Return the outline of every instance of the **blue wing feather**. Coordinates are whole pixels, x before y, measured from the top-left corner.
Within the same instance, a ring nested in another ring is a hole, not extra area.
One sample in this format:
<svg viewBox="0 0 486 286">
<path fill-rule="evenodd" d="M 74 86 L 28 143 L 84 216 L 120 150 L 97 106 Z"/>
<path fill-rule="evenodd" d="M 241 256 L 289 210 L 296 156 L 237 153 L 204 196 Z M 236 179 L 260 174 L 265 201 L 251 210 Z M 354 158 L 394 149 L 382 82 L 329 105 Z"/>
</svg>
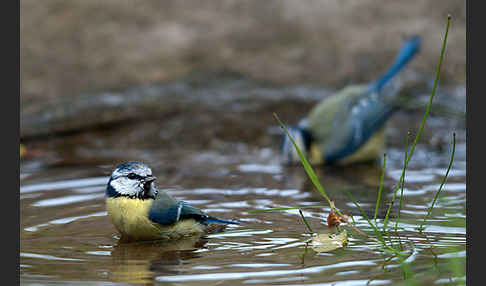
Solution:
<svg viewBox="0 0 486 286">
<path fill-rule="evenodd" d="M 181 220 L 186 219 L 192 218 L 201 223 L 205 224 L 209 223 L 216 224 L 240 224 L 239 222 L 233 221 L 214 218 L 209 216 L 198 208 L 192 206 L 186 202 L 182 201 L 175 202 L 171 205 L 167 205 L 169 204 L 163 202 L 159 203 L 154 203 L 152 207 L 149 212 L 149 219 L 154 222 L 163 225 L 171 225 Z"/>
<path fill-rule="evenodd" d="M 347 126 L 341 126 L 342 130 L 346 130 L 340 132 L 346 132 L 345 136 L 341 137 L 331 141 L 324 155 L 324 161 L 329 164 L 331 164 L 347 157 L 355 152 L 367 142 L 377 131 L 383 127 L 387 120 L 397 109 L 382 103 L 377 103 L 372 106 L 365 109 L 367 110 L 358 110 L 355 115 L 346 122 Z M 341 138 L 342 138 L 346 141 L 341 141 Z"/>
<path fill-rule="evenodd" d="M 175 223 L 179 219 L 177 218 L 178 206 L 176 205 L 174 206 L 169 208 L 165 210 L 157 210 L 151 209 L 149 213 L 149 219 L 152 221 L 162 225 L 170 225 Z"/>
<path fill-rule="evenodd" d="M 229 224 L 236 224 L 240 225 L 242 223 L 237 221 L 227 220 L 219 219 L 211 217 L 206 217 L 204 220 L 205 223 L 218 224 L 224 225 Z"/>
<path fill-rule="evenodd" d="M 168 225 L 173 224 L 182 219 L 193 218 L 198 221 L 202 221 L 207 216 L 205 213 L 183 201 L 178 201 L 178 202 L 169 207 L 158 207 L 152 208 L 149 212 L 149 219 L 154 222 L 164 225 Z"/>
</svg>

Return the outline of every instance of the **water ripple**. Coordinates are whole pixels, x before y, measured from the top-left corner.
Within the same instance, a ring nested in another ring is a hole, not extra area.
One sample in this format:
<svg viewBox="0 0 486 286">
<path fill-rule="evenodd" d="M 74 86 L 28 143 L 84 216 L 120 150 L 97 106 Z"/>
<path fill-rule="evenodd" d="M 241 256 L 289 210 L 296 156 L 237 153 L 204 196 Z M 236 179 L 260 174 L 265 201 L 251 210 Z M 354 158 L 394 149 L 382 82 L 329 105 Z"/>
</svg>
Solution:
<svg viewBox="0 0 486 286">
<path fill-rule="evenodd" d="M 344 268 L 354 266 L 365 266 L 376 265 L 376 263 L 372 261 L 367 260 L 365 261 L 352 261 L 333 264 L 332 265 L 316 266 L 299 269 L 279 270 L 275 270 L 255 272 L 237 272 L 215 273 L 185 275 L 169 276 L 159 276 L 154 279 L 160 282 L 180 282 L 197 281 L 220 280 L 235 280 L 256 277 L 270 277 L 303 274 L 311 274 L 320 273 L 326 270 L 336 268 Z"/>
</svg>

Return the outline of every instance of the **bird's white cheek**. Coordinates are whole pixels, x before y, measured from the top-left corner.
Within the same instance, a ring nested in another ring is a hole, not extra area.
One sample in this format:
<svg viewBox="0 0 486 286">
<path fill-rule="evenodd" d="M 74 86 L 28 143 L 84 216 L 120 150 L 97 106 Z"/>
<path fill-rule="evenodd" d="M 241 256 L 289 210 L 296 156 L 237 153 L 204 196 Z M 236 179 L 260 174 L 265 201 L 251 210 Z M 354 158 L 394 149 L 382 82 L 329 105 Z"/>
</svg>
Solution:
<svg viewBox="0 0 486 286">
<path fill-rule="evenodd" d="M 137 192 L 142 188 L 138 183 L 134 183 L 123 179 L 119 179 L 119 180 L 112 181 L 110 184 L 118 193 L 123 194 L 133 194 Z"/>
</svg>

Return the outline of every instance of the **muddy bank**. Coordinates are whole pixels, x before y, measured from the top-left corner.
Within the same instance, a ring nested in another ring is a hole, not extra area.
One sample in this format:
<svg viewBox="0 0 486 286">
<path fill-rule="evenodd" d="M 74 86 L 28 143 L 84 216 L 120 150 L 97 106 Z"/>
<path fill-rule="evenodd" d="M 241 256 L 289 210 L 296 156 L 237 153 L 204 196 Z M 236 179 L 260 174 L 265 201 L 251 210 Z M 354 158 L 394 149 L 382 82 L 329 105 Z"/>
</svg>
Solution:
<svg viewBox="0 0 486 286">
<path fill-rule="evenodd" d="M 423 37 L 423 51 L 411 65 L 415 71 L 430 75 L 435 72 L 448 12 L 453 16 L 446 57 L 441 79 L 452 84 L 464 84 L 466 79 L 466 2 L 457 0 L 431 1 L 412 0 L 395 2 L 370 0 L 358 1 L 213 1 L 209 2 L 187 1 L 138 1 L 134 2 L 106 1 L 82 1 L 68 2 L 56 0 L 37 1 L 22 0 L 20 25 L 21 69 L 21 100 L 23 109 L 24 103 L 34 98 L 63 97 L 82 93 L 172 80 L 198 69 L 227 70 L 240 73 L 248 77 L 277 84 L 314 83 L 337 87 L 353 82 L 372 80 L 383 71 L 393 58 L 404 36 L 417 33 Z"/>
</svg>

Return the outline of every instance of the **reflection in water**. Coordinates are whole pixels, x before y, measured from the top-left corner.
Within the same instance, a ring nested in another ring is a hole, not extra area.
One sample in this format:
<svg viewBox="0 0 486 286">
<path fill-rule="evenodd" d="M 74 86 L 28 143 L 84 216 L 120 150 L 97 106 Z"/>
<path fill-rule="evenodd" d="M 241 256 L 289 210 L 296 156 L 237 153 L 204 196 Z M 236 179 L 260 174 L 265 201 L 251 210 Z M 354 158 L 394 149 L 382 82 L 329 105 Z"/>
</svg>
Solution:
<svg viewBox="0 0 486 286">
<path fill-rule="evenodd" d="M 154 280 L 157 275 L 174 275 L 179 274 L 177 270 L 169 266 L 180 265 L 186 260 L 199 257 L 200 254 L 194 251 L 204 247 L 208 240 L 204 238 L 196 237 L 191 237 L 180 240 L 171 242 L 152 242 L 126 243 L 120 242 L 114 246 L 111 252 L 112 262 L 112 268 L 109 276 L 110 280 L 117 282 L 140 283 L 148 283 Z"/>
<path fill-rule="evenodd" d="M 399 262 L 379 250 L 379 245 L 349 231 L 349 243 L 346 248 L 326 253 L 317 253 L 310 248 L 306 249 L 306 228 L 297 211 L 254 213 L 249 211 L 277 207 L 328 205 L 300 165 L 293 167 L 276 165 L 278 143 L 264 132 L 257 133 L 247 121 L 231 122 L 241 124 L 231 130 L 245 130 L 252 143 L 235 134 L 227 137 L 225 123 L 214 118 L 208 121 L 196 121 L 180 113 L 166 122 L 157 121 L 143 122 L 140 126 L 124 125 L 118 129 L 89 132 L 51 141 L 43 147 L 52 150 L 54 158 L 40 157 L 22 162 L 20 179 L 21 237 L 20 276 L 24 283 L 42 284 L 53 283 L 78 285 L 83 284 L 123 283 L 132 284 L 180 283 L 238 285 L 287 284 L 309 284 L 330 285 L 341 282 L 347 285 L 384 284 L 394 285 L 403 278 Z M 416 227 L 422 220 L 445 172 L 449 158 L 419 146 L 409 167 L 404 190 L 405 198 L 398 228 L 400 237 L 390 237 L 394 243 L 402 242 L 411 255 L 411 267 L 418 277 L 427 277 L 431 284 L 462 279 L 460 275 L 453 279 L 446 262 L 451 259 L 465 259 L 466 227 L 463 223 L 466 216 L 465 149 L 458 148 L 465 137 L 459 137 L 453 168 L 434 210 L 426 223 L 423 236 L 417 236 Z M 117 233 L 106 214 L 104 192 L 109 173 L 115 164 L 135 159 L 153 165 L 162 186 L 172 187 L 167 191 L 179 199 L 188 201 L 215 216 L 237 218 L 246 224 L 241 228 L 229 228 L 200 239 L 195 237 L 175 242 L 122 243 L 115 237 Z M 316 167 L 315 171 L 327 194 L 345 214 L 353 214 L 358 227 L 369 234 L 374 233 L 344 191 L 349 191 L 360 204 L 369 217 L 373 216 L 382 164 L 361 164 L 346 168 Z M 379 225 L 393 194 L 394 185 L 401 172 L 404 143 L 399 132 L 392 139 L 401 144 L 387 149 L 387 168 L 378 221 Z M 326 229 L 325 221 L 329 207 L 319 209 L 306 209 L 304 214 L 312 228 L 319 233 Z M 425 132 L 448 132 L 453 127 L 441 125 L 436 129 L 426 128 Z M 201 129 L 211 136 L 199 142 Z M 172 137 L 161 131 L 162 125 L 177 136 Z M 392 223 L 397 212 L 395 206 L 392 210 Z M 258 118 L 258 129 L 266 128 Z M 179 138 L 175 142 L 166 138 Z"/>
</svg>

